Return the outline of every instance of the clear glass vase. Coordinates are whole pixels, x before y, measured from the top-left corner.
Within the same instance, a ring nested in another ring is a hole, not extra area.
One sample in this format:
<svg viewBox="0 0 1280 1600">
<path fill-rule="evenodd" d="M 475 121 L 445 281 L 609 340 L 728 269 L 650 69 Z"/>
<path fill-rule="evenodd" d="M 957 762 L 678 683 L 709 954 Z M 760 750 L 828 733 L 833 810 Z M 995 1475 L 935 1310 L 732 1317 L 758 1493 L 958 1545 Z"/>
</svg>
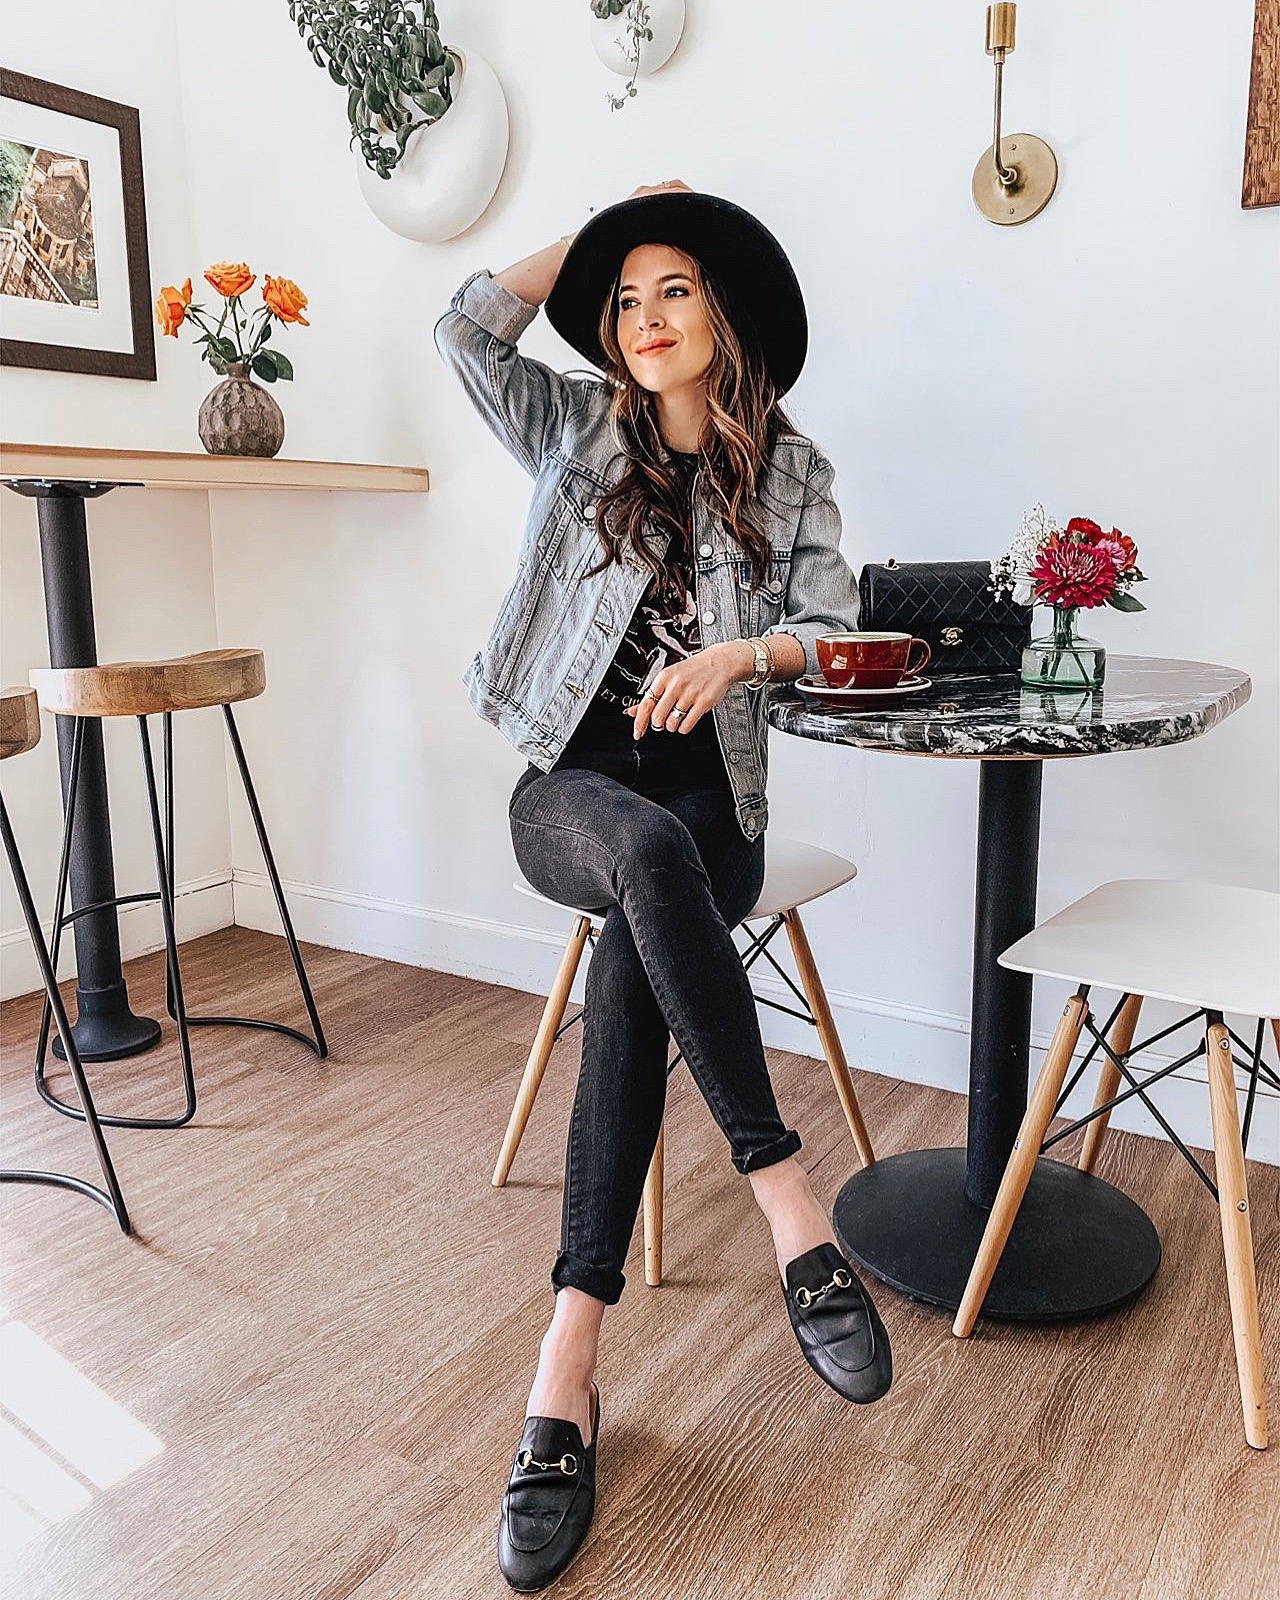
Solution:
<svg viewBox="0 0 1280 1600">
<path fill-rule="evenodd" d="M 1052 610 L 1052 632 L 1032 639 L 1024 649 L 1021 666 L 1021 683 L 1026 687 L 1044 690 L 1065 689 L 1096 689 L 1101 687 L 1105 672 L 1106 649 L 1100 642 L 1082 637 L 1076 630 L 1077 608 L 1054 606 Z"/>
</svg>

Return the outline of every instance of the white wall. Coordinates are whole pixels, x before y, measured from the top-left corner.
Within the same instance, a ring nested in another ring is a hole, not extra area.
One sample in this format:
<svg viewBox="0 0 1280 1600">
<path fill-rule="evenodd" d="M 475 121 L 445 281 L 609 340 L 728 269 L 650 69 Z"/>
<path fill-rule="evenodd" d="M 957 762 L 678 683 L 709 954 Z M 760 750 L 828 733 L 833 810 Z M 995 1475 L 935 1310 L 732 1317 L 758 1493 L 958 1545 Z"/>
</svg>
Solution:
<svg viewBox="0 0 1280 1600">
<path fill-rule="evenodd" d="M 1280 392 L 1280 211 L 1241 212 L 1239 193 L 1253 6 L 1242 0 L 1219 7 L 1211 30 L 1190 0 L 1156 8 L 1028 2 L 1007 76 L 1007 127 L 1046 136 L 1060 159 L 1059 191 L 1040 219 L 1013 231 L 989 226 L 972 207 L 969 176 L 989 137 L 991 67 L 982 50 L 982 10 L 928 0 L 906 11 L 840 7 L 717 6 L 694 0 L 678 55 L 617 115 L 586 36 L 586 0 L 541 7 L 442 5 L 446 37 L 481 50 L 499 72 L 511 105 L 512 149 L 496 200 L 467 235 L 438 247 L 412 245 L 380 229 L 359 200 L 339 92 L 310 62 L 283 8 L 227 0 L 219 31 L 255 40 L 237 55 L 236 92 L 190 7 L 177 6 L 190 234 L 173 237 L 148 157 L 154 279 L 170 282 L 228 255 L 297 280 L 310 296 L 312 327 L 281 334 L 299 379 L 282 390 L 290 455 L 428 464 L 433 491 L 423 500 L 344 496 L 210 496 L 218 640 L 265 647 L 271 683 L 245 727 L 269 815 L 291 818 L 279 847 L 302 932 L 331 942 L 536 988 L 551 974 L 562 925 L 514 893 L 504 807 L 521 762 L 468 708 L 458 679 L 498 605 L 527 505 L 528 481 L 475 417 L 438 362 L 430 328 L 455 286 L 479 265 L 496 271 L 642 183 L 676 175 L 755 209 L 787 244 L 808 297 L 813 347 L 791 409 L 837 463 L 849 560 L 996 556 L 1031 501 L 1116 523 L 1141 545 L 1148 613 L 1088 619 L 1111 650 L 1227 661 L 1253 674 L 1253 703 L 1211 736 L 1173 750 L 1047 767 L 1039 907 L 1048 914 L 1101 880 L 1126 875 L 1197 877 L 1274 888 L 1279 884 L 1276 613 Z M 888 758 L 774 738 L 774 824 L 855 857 L 859 882 L 812 912 L 809 925 L 852 1060 L 871 1069 L 963 1087 L 969 990 L 976 766 Z M 190 448 L 197 365 L 191 346 L 163 342 L 156 406 L 128 413 L 129 440 Z M 270 926 L 246 819 L 232 807 L 237 920 Z M 96 443 L 123 437 L 124 413 L 99 411 L 103 380 L 74 380 Z M 530 352 L 564 366 L 578 362 L 540 317 L 525 339 Z M 1037 1036 L 1046 1038 L 1062 994 L 1048 984 L 1037 1000 Z M 155 94 L 132 75 L 113 91 L 136 104 Z M 760 59 L 783 63 L 776 75 L 747 72 Z"/>
</svg>

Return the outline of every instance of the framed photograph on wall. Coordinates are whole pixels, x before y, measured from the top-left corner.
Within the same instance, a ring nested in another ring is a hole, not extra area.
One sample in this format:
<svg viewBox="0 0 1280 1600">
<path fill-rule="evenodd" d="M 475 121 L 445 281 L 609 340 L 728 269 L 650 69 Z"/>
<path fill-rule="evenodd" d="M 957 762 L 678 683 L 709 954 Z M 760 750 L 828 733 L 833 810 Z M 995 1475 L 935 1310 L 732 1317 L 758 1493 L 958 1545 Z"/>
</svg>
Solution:
<svg viewBox="0 0 1280 1600">
<path fill-rule="evenodd" d="M 150 380 L 156 377 L 139 120 L 137 109 L 0 67 L 0 362 L 6 365 Z"/>
</svg>

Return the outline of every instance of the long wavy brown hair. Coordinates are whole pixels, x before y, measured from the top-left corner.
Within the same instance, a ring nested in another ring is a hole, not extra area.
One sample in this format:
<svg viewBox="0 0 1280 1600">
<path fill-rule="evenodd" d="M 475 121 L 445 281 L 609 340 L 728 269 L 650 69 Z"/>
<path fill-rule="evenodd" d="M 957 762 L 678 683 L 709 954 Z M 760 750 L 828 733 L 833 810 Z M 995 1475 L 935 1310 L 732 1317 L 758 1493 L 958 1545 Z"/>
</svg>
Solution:
<svg viewBox="0 0 1280 1600">
<path fill-rule="evenodd" d="M 680 252 L 689 263 L 714 339 L 714 353 L 705 380 L 708 413 L 699 442 L 698 483 L 749 560 L 753 588 L 769 577 L 773 552 L 761 518 L 765 479 L 778 436 L 796 431 L 778 399 L 753 325 L 746 316 L 733 321 L 724 292 L 696 258 Z M 619 481 L 598 496 L 597 526 L 603 554 L 591 573 L 599 573 L 630 550 L 656 578 L 685 599 L 680 557 L 689 555 L 691 510 L 673 465 L 662 460 L 655 396 L 633 380 L 617 337 L 617 310 L 622 276 L 621 263 L 599 317 L 599 339 L 608 359 L 607 372 L 614 384 L 610 410 L 611 427 L 628 462 Z M 645 526 L 671 534 L 666 563 L 649 547 Z"/>
</svg>

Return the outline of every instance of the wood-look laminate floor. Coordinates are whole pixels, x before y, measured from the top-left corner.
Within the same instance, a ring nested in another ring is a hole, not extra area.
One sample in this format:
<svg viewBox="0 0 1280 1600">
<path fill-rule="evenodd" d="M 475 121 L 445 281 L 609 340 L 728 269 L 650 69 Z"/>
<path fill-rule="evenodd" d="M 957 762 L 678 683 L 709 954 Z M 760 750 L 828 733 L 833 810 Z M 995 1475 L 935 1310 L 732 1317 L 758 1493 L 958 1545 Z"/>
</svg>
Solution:
<svg viewBox="0 0 1280 1600">
<path fill-rule="evenodd" d="M 551 1298 L 546 1276 L 558 1236 L 562 1142 L 577 1060 L 573 1034 L 559 1046 L 507 1189 L 488 1180 L 541 1002 L 523 993 L 329 950 L 307 950 L 333 1053 L 322 1065 L 279 1037 L 216 1029 L 197 1033 L 198 1123 L 184 1130 L 109 1134 L 138 1237 L 122 1238 L 104 1211 L 74 1194 L 8 1185 L 0 1192 L 6 1270 L 0 1328 L 0 1445 L 18 1466 L 5 1508 L 16 1549 L 0 1582 L 6 1600 L 390 1600 L 504 1596 L 494 1557 L 496 1514 Z M 1108 1320 L 1056 1327 L 983 1325 L 968 1344 L 951 1339 L 947 1316 L 878 1290 L 895 1349 L 895 1387 L 875 1408 L 846 1406 L 805 1367 L 788 1327 L 764 1226 L 687 1074 L 678 1075 L 668 1104 L 666 1284 L 644 1287 L 637 1229 L 626 1295 L 605 1321 L 598 1513 L 587 1547 L 554 1594 L 566 1600 L 807 1600 L 1118 1596 L 1133 1600 L 1275 1598 L 1280 1556 L 1280 1443 L 1261 1455 L 1243 1443 L 1216 1208 L 1168 1145 L 1117 1133 L 1098 1170 L 1141 1201 L 1161 1231 L 1165 1264 L 1144 1297 Z M 0 1009 L 0 1163 L 93 1171 L 83 1128 L 39 1107 L 28 1074 L 37 1007 L 27 998 Z M 282 941 L 234 928 L 183 947 L 192 1009 L 298 1016 Z M 802 1057 L 770 1053 L 783 1114 L 800 1128 L 818 1193 L 829 1204 L 855 1161 L 824 1066 Z M 880 1154 L 962 1141 L 965 1105 L 956 1095 L 855 1073 L 867 1121 Z M 1273 1437 L 1280 1430 L 1280 1170 L 1249 1165 Z M 156 1053 L 92 1070 L 103 1110 L 176 1104 L 172 1031 Z M 161 962 L 148 956 L 127 968 L 136 1009 L 162 1009 Z"/>
</svg>

